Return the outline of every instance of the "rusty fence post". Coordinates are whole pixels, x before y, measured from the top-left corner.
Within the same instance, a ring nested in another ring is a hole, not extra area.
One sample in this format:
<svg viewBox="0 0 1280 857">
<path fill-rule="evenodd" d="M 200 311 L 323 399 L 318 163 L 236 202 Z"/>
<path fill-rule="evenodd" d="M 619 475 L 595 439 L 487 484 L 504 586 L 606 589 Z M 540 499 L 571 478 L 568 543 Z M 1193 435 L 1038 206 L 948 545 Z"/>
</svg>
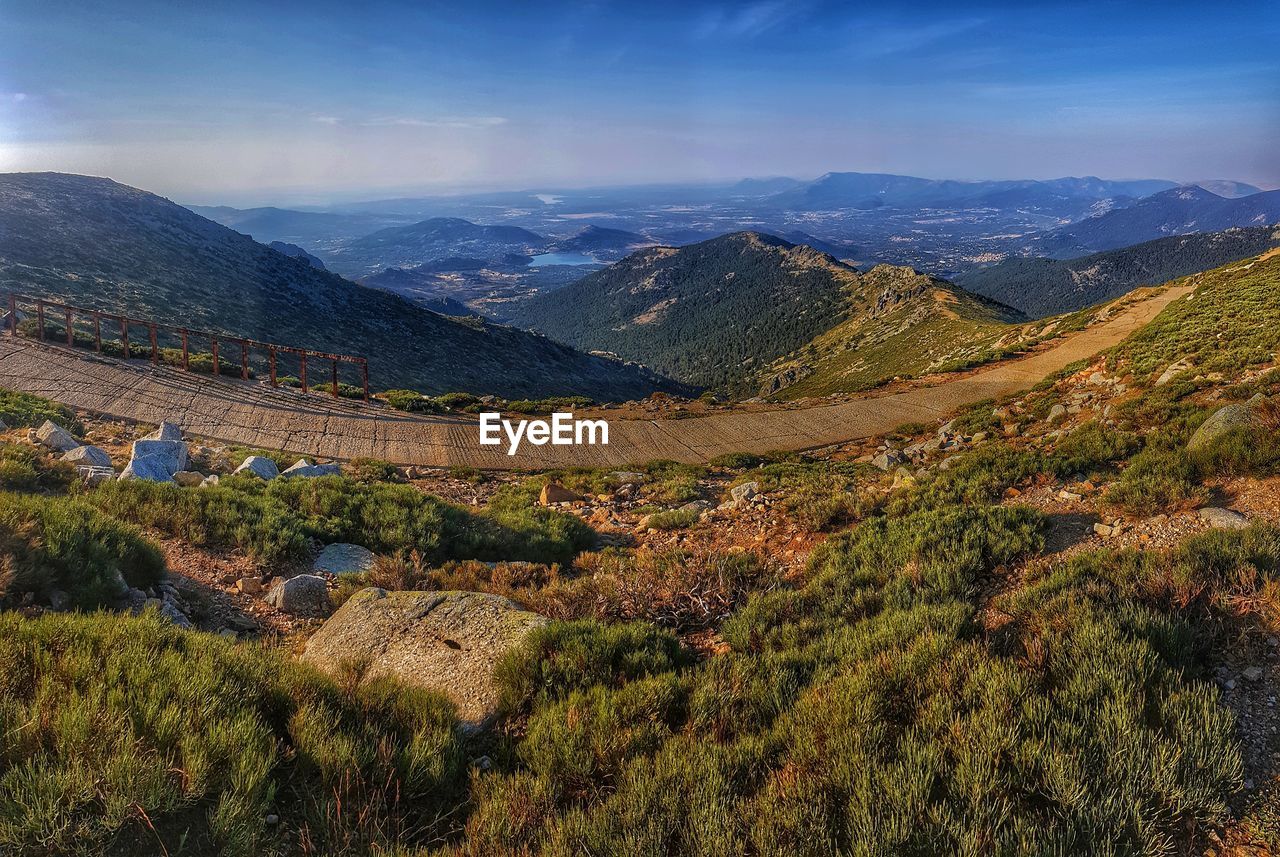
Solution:
<svg viewBox="0 0 1280 857">
<path fill-rule="evenodd" d="M 242 380 L 249 380 L 248 350 L 248 346 L 246 342 L 241 342 L 241 376 Z"/>
<path fill-rule="evenodd" d="M 157 328 L 156 324 L 152 323 L 148 325 L 149 333 L 149 337 L 151 353 L 151 363 L 158 364 L 160 359 L 158 344 Z"/>
<path fill-rule="evenodd" d="M 363 389 L 363 397 L 365 402 L 368 403 L 370 398 L 369 389 L 369 377 L 367 359 L 362 358 L 361 362 Z"/>
<path fill-rule="evenodd" d="M 38 339 L 43 342 L 45 338 L 44 300 L 37 299 L 38 338 Z"/>
<path fill-rule="evenodd" d="M 219 356 L 218 340 L 214 337 L 211 337 L 211 348 L 213 368 L 213 375 L 217 376 L 220 375 Z"/>
<path fill-rule="evenodd" d="M 130 357 L 130 350 L 128 334 L 128 318 L 121 316 L 120 319 L 121 333 L 123 352 L 123 358 L 127 361 Z"/>
<path fill-rule="evenodd" d="M 276 366 L 277 352 L 275 346 L 268 346 L 269 352 L 269 372 L 270 382 L 273 387 L 277 386 L 277 373 Z"/>
<path fill-rule="evenodd" d="M 68 347 L 74 346 L 74 335 L 72 315 L 72 310 L 70 306 L 64 306 L 65 315 L 66 339 Z"/>
<path fill-rule="evenodd" d="M 189 371 L 189 344 L 188 331 L 182 328 L 181 332 L 182 354 L 182 363 L 184 371 Z"/>
<path fill-rule="evenodd" d="M 301 388 L 304 394 L 308 392 L 307 365 L 307 352 L 302 350 L 300 361 L 300 374 Z"/>
<path fill-rule="evenodd" d="M 102 354 L 101 323 L 101 312 L 95 310 L 94 313 L 95 335 L 95 349 L 97 353 Z"/>
</svg>

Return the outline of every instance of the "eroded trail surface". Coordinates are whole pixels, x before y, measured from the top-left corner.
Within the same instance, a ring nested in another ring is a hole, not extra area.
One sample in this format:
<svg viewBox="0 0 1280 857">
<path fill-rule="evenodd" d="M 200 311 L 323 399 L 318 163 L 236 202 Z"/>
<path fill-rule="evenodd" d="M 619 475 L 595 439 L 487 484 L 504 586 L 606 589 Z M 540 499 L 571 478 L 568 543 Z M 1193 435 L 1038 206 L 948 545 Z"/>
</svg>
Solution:
<svg viewBox="0 0 1280 857">
<path fill-rule="evenodd" d="M 881 434 L 903 423 L 930 420 L 970 403 L 1021 391 L 1070 364 L 1111 347 L 1151 320 L 1168 304 L 1191 293 L 1193 286 L 1180 286 L 1127 306 L 1108 320 L 1068 336 L 1038 353 L 935 384 L 803 409 L 723 413 L 681 420 L 610 419 L 610 443 L 606 446 L 521 446 L 517 456 L 506 456 L 505 447 L 481 446 L 476 420 L 450 416 L 421 416 L 250 382 L 216 379 L 137 361 L 126 362 L 7 336 L 0 337 L 0 386 L 24 391 L 97 413 L 150 423 L 171 420 L 189 433 L 249 447 L 285 450 L 325 458 L 373 457 L 405 465 L 441 466 L 462 465 L 493 469 L 542 468 L 566 466 L 619 466 L 658 458 L 697 463 L 725 453 L 808 449 Z"/>
</svg>

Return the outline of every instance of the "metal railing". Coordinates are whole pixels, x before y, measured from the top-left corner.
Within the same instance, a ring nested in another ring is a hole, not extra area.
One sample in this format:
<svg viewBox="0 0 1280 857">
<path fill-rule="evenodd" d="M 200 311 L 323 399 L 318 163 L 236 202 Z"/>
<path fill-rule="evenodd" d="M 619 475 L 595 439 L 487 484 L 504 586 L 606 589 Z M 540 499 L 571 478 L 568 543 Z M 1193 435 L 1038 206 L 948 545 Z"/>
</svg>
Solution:
<svg viewBox="0 0 1280 857">
<path fill-rule="evenodd" d="M 323 352 L 161 324 L 155 322 L 13 293 L 8 293 L 8 330 L 11 335 L 18 336 L 18 313 L 21 304 L 32 307 L 37 323 L 37 339 L 47 342 L 46 315 L 51 311 L 62 315 L 67 346 L 75 347 L 75 318 L 87 319 L 92 322 L 95 352 L 103 353 L 102 325 L 104 321 L 119 327 L 120 341 L 125 361 L 130 359 L 130 327 L 144 327 L 148 332 L 150 360 L 154 365 L 160 362 L 159 336 L 162 332 L 176 336 L 181 341 L 181 365 L 184 370 L 191 371 L 191 339 L 209 341 L 213 376 L 221 376 L 220 343 L 227 343 L 240 346 L 240 379 L 250 379 L 250 352 L 266 354 L 270 383 L 278 387 L 277 364 L 279 354 L 297 355 L 299 365 L 299 379 L 303 393 L 309 392 L 308 360 L 330 361 L 331 367 L 331 393 L 336 398 L 339 394 L 339 363 L 356 364 L 360 370 L 364 401 L 370 401 L 367 359 L 363 357 Z"/>
</svg>

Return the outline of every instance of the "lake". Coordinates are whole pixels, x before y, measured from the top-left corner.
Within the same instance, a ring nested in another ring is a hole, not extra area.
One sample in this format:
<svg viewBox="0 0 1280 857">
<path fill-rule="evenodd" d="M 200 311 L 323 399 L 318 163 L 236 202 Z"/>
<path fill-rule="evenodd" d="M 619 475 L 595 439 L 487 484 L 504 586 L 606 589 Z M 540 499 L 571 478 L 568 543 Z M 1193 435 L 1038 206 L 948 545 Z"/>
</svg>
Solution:
<svg viewBox="0 0 1280 857">
<path fill-rule="evenodd" d="M 533 256 L 530 263 L 531 267 L 538 267 L 554 265 L 592 265 L 601 264 L 591 257 L 580 253 L 559 253 L 553 252 Z"/>
</svg>

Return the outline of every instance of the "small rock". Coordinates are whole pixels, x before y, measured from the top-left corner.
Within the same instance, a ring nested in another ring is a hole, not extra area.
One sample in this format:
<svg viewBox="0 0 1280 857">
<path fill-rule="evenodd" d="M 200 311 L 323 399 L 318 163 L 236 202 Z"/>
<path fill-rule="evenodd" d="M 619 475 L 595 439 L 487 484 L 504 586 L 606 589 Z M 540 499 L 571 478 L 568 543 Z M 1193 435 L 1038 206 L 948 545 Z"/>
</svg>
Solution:
<svg viewBox="0 0 1280 857">
<path fill-rule="evenodd" d="M 1241 529 L 1248 526 L 1248 521 L 1245 516 L 1235 511 L 1219 507 L 1206 507 L 1199 510 L 1199 517 L 1213 528 L 1228 529 Z"/>
<path fill-rule="evenodd" d="M 278 579 L 269 590 L 265 600 L 270 604 L 280 610 L 291 615 L 310 617 L 322 617 L 328 615 L 331 607 L 327 583 L 323 577 L 310 574 L 305 574 L 286 579 Z"/>
<path fill-rule="evenodd" d="M 697 512 L 701 514 L 714 508 L 714 504 L 704 500 L 694 500 L 679 507 L 679 511 L 688 512 Z"/>
<path fill-rule="evenodd" d="M 264 822 L 268 825 L 273 826 L 279 823 L 279 816 L 273 813 L 265 815 Z"/>
<path fill-rule="evenodd" d="M 1078 493 L 1073 492 L 1066 489 L 1063 489 L 1058 492 L 1058 498 L 1069 502 L 1076 502 L 1082 500 L 1082 495 Z"/>
<path fill-rule="evenodd" d="M 1104 538 L 1111 536 L 1115 532 L 1115 528 L 1109 525 L 1100 522 L 1093 525 L 1093 531 L 1098 535 Z"/>
<path fill-rule="evenodd" d="M 1257 666 L 1249 666 L 1242 671 L 1242 674 L 1245 679 L 1251 682 L 1258 682 L 1263 676 L 1263 670 Z"/>
<path fill-rule="evenodd" d="M 112 468 L 112 462 L 108 452 L 96 446 L 86 445 L 77 447 L 64 453 L 60 460 L 77 465 Z"/>
<path fill-rule="evenodd" d="M 246 576 L 237 580 L 236 587 L 240 592 L 249 595 L 258 595 L 262 593 L 263 589 L 263 585 L 260 579 L 256 577 Z"/>
<path fill-rule="evenodd" d="M 46 447 L 61 452 L 68 452 L 82 445 L 68 431 L 47 419 L 42 425 L 35 430 L 35 440 Z"/>
<path fill-rule="evenodd" d="M 206 476 L 202 481 L 200 487 L 218 486 L 220 478 L 217 473 Z"/>
<path fill-rule="evenodd" d="M 759 484 L 755 481 L 751 481 L 733 487 L 730 491 L 730 496 L 735 504 L 739 504 L 753 500 L 759 493 Z"/>
<path fill-rule="evenodd" d="M 177 425 L 168 421 L 162 421 L 157 429 L 142 438 L 144 440 L 154 440 L 174 442 L 180 442 L 183 438 L 182 429 Z"/>
<path fill-rule="evenodd" d="M 1055 404 L 1051 408 L 1047 417 L 1047 421 L 1050 423 L 1055 423 L 1063 420 L 1067 415 L 1067 408 L 1060 404 Z"/>
<path fill-rule="evenodd" d="M 173 480 L 183 487 L 196 487 L 203 484 L 205 478 L 203 474 L 195 471 L 189 471 L 185 470 L 176 472 L 173 476 Z"/>
<path fill-rule="evenodd" d="M 344 543 L 334 543 L 326 546 L 314 562 L 312 571 L 338 575 L 346 573 L 362 573 L 368 571 L 372 566 L 375 556 L 371 551 L 359 545 Z"/>
<path fill-rule="evenodd" d="M 83 483 L 88 486 L 95 486 L 116 480 L 116 474 L 113 468 L 109 467 L 87 466 L 81 465 L 76 468 L 77 474 Z"/>
<path fill-rule="evenodd" d="M 279 474 L 283 477 L 290 478 L 298 477 L 303 478 L 313 478 L 332 475 L 340 475 L 341 469 L 338 464 L 315 465 L 310 463 L 304 459 L 300 460 Z"/>
<path fill-rule="evenodd" d="M 887 471 L 904 462 L 903 456 L 898 452 L 894 450 L 888 450 L 873 457 L 871 464 L 879 469 L 883 471 Z"/>
<path fill-rule="evenodd" d="M 274 461 L 262 456 L 250 455 L 235 469 L 234 474 L 247 473 L 269 481 L 280 475 L 278 467 Z"/>
<path fill-rule="evenodd" d="M 540 494 L 539 501 L 541 505 L 547 506 L 559 503 L 575 502 L 583 500 L 582 496 L 555 482 L 551 482 L 544 486 Z"/>
<path fill-rule="evenodd" d="M 639 484 L 645 481 L 646 478 L 645 474 L 628 471 L 615 471 L 610 474 L 612 478 L 622 485 L 628 485 Z"/>
</svg>

